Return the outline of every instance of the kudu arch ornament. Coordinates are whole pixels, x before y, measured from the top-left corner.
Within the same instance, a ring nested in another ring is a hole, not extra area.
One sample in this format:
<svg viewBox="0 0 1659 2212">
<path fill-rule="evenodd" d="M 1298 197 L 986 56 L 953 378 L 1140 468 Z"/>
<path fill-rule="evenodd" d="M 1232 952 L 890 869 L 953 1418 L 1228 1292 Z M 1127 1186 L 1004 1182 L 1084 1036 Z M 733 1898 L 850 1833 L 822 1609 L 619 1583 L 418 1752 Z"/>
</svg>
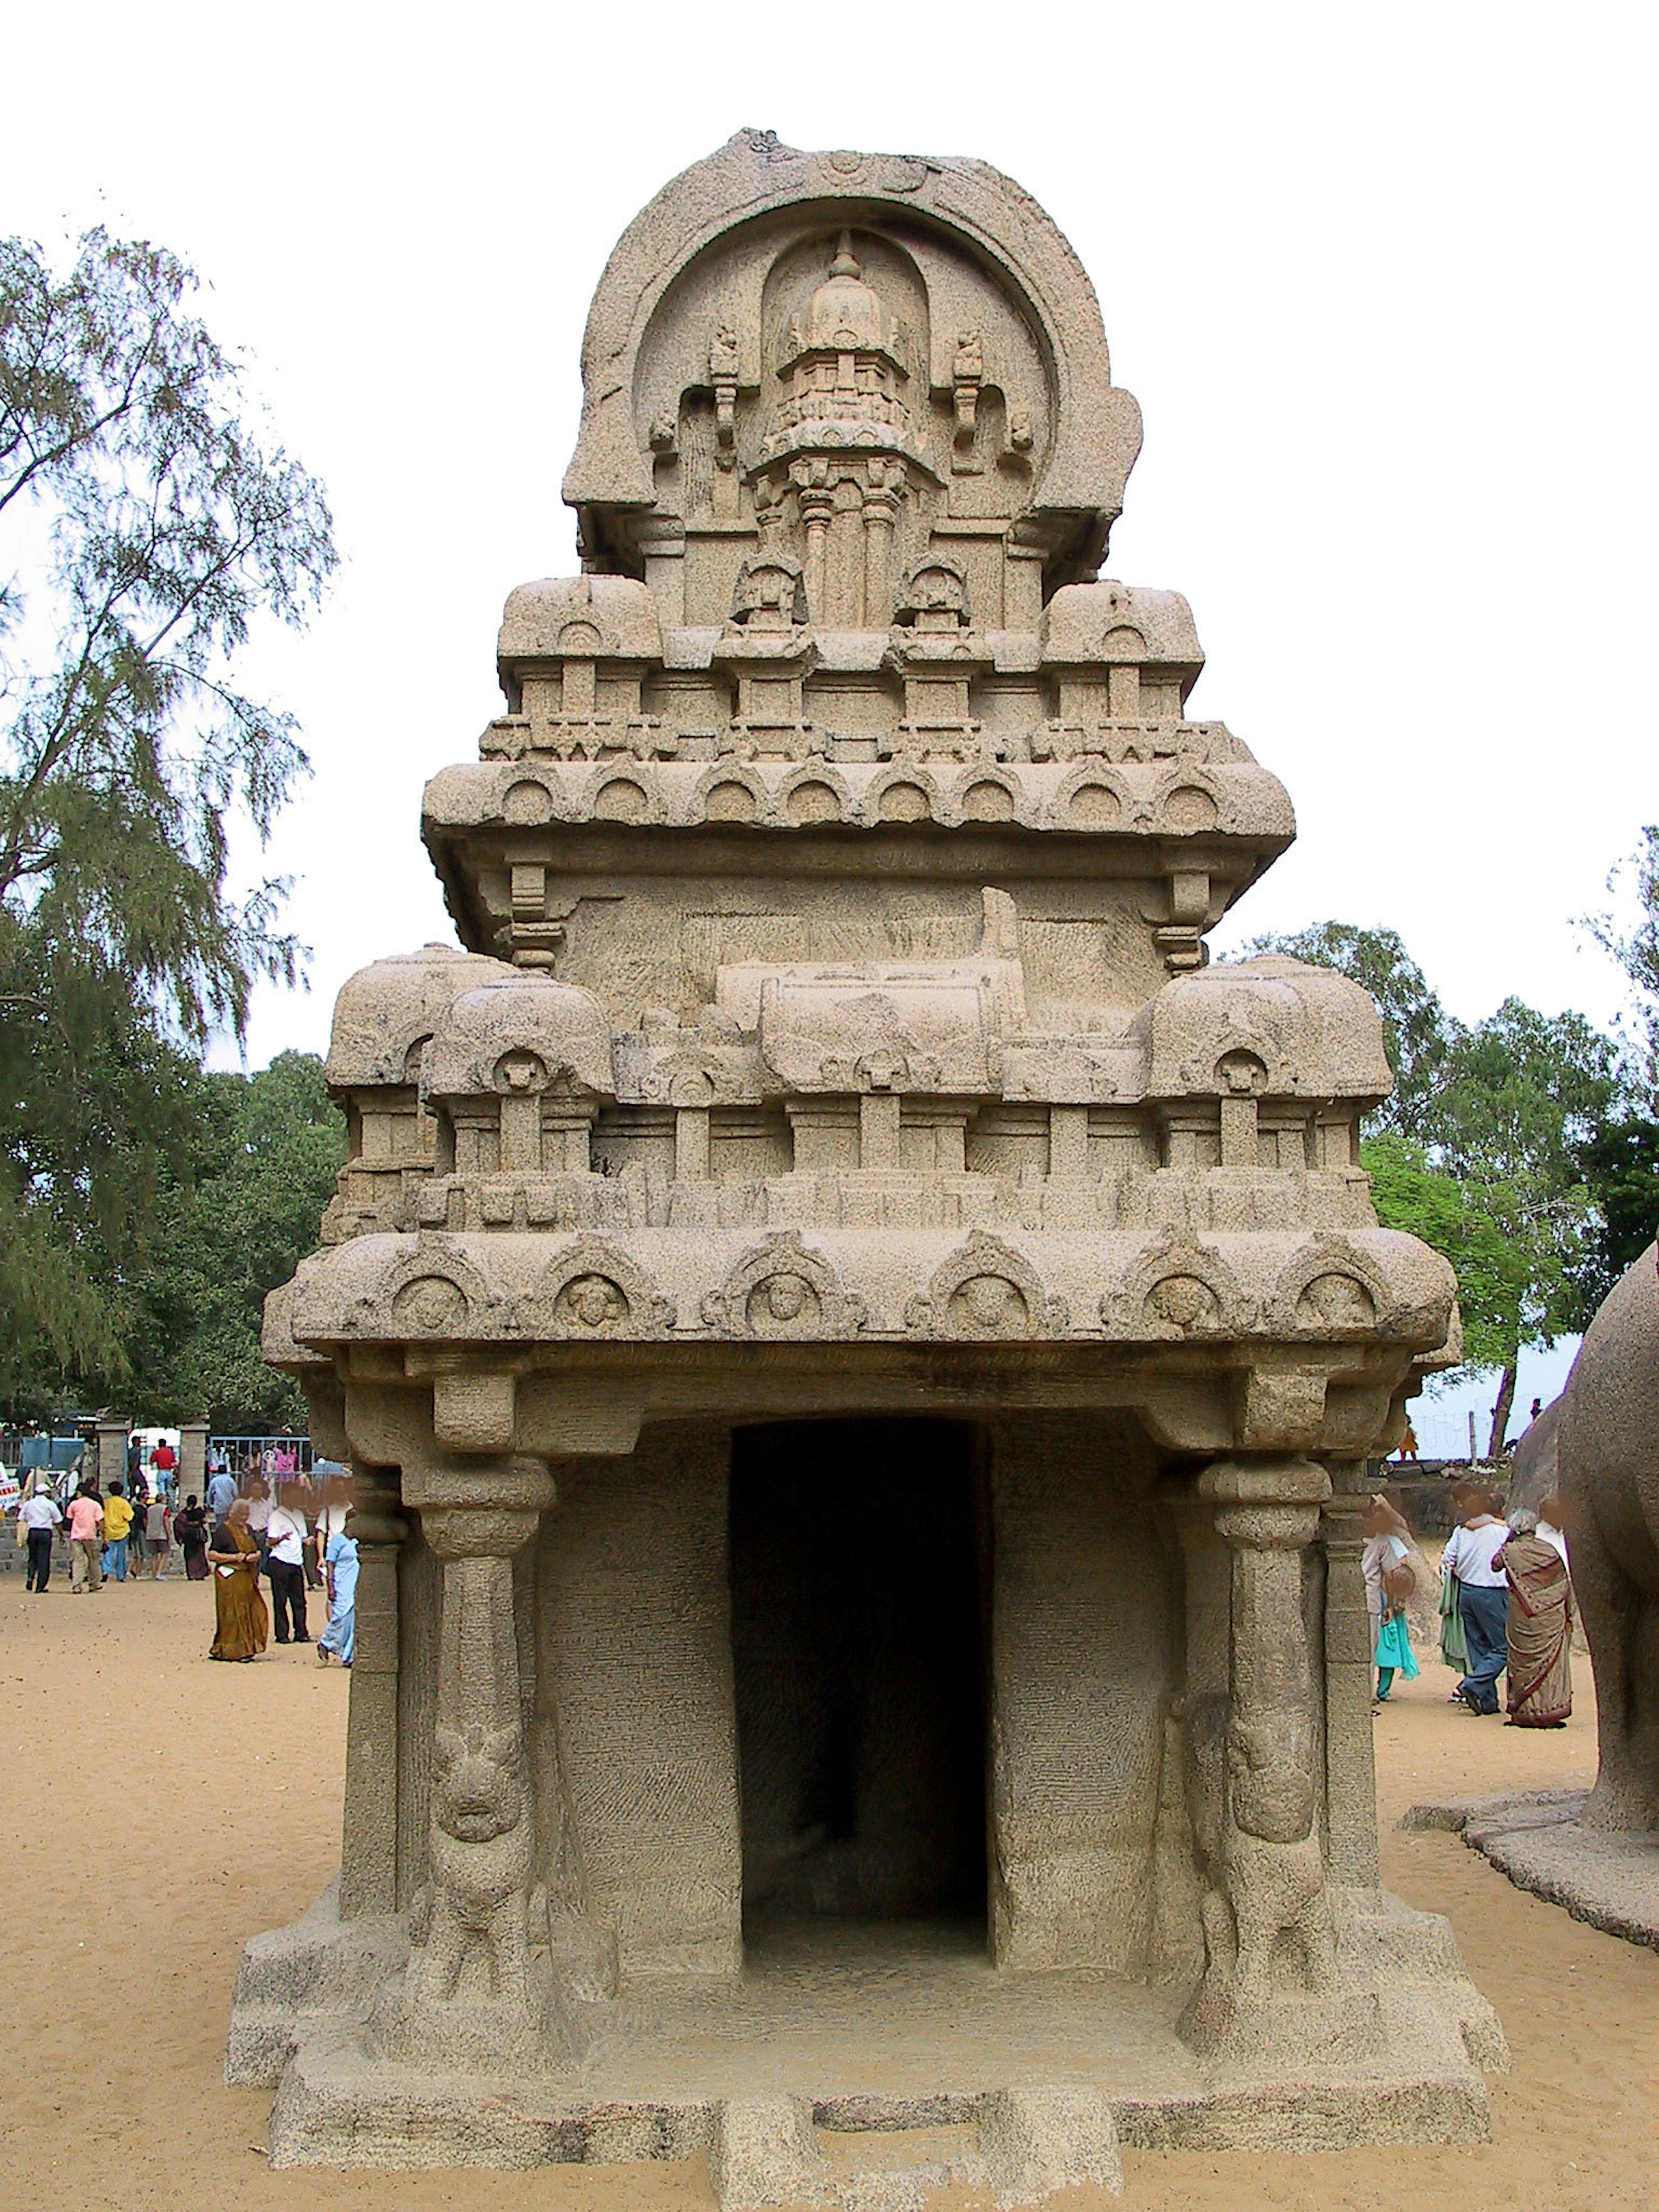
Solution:
<svg viewBox="0 0 1659 2212">
<path fill-rule="evenodd" d="M 708 2154 L 723 2204 L 839 2200 L 838 2133 L 932 2130 L 907 2187 L 975 2180 L 1009 2202 L 1116 2174 L 1116 2140 L 1212 2147 L 1481 2138 L 1502 2038 L 1441 1923 L 1379 1888 L 1360 1528 L 1365 1467 L 1455 1338 L 1454 1279 L 1426 1247 L 1378 1227 L 1358 1156 L 1359 1116 L 1392 1087 L 1376 1009 L 1344 978 L 1277 957 L 1206 966 L 1206 933 L 1293 836 L 1285 793 L 1224 725 L 1186 713 L 1202 657 L 1182 599 L 1097 579 L 1140 436 L 1087 279 L 1057 229 L 1017 185 L 980 162 L 799 152 L 745 131 L 659 195 L 611 254 L 587 323 L 580 439 L 568 476 L 584 573 L 512 592 L 498 644 L 507 712 L 426 791 L 422 828 L 462 943 L 375 963 L 342 992 L 328 1070 L 351 1140 L 321 1249 L 268 1304 L 267 1355 L 302 1379 L 319 1438 L 356 1470 L 362 1565 L 341 1885 L 299 1924 L 249 1945 L 233 2012 L 229 2077 L 276 2087 L 271 2151 L 283 2163 L 522 2165 Z"/>
</svg>

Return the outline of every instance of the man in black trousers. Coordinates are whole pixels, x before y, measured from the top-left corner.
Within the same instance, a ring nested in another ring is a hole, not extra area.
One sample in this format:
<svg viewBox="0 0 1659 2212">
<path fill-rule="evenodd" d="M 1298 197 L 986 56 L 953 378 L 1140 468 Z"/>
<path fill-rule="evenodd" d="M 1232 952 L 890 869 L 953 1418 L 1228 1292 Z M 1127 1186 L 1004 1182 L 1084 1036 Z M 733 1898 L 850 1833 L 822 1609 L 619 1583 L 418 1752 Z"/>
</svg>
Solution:
<svg viewBox="0 0 1659 2212">
<path fill-rule="evenodd" d="M 266 1564 L 272 1592 L 273 1635 L 277 1644 L 310 1642 L 307 1624 L 304 1549 L 308 1533 L 306 1519 L 292 1489 L 284 1487 L 271 1510 L 266 1530 Z"/>
</svg>

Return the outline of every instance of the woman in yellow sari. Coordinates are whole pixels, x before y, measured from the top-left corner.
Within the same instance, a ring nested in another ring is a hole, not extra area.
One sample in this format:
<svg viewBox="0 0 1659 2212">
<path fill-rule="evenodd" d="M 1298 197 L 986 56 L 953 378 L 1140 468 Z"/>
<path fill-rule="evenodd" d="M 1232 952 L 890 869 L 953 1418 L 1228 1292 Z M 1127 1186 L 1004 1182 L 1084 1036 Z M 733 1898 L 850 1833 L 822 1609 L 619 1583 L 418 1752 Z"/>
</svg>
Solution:
<svg viewBox="0 0 1659 2212">
<path fill-rule="evenodd" d="M 1508 1725 L 1528 1727 L 1564 1726 L 1571 1711 L 1571 1643 L 1573 1615 L 1572 1593 L 1566 1566 L 1558 1550 L 1537 1534 L 1538 1515 L 1519 1510 L 1509 1516 L 1510 1535 L 1493 1559 L 1507 1577 Z"/>
<path fill-rule="evenodd" d="M 239 1497 L 215 1532 L 208 1556 L 213 1571 L 216 1601 L 216 1632 L 209 1656 L 218 1661 L 251 1661 L 267 1648 L 270 1615 L 258 1584 L 259 1547 L 248 1528 L 249 1500 Z"/>
</svg>

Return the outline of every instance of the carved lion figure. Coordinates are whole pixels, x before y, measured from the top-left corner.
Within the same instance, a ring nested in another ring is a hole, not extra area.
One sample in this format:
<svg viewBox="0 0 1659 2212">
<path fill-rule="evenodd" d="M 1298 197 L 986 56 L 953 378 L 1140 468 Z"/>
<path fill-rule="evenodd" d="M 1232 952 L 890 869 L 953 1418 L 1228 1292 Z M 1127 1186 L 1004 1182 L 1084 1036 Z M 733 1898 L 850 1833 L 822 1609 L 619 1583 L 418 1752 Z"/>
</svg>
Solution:
<svg viewBox="0 0 1659 2212">
<path fill-rule="evenodd" d="M 494 1729 L 436 1728 L 430 1838 L 431 1915 L 427 1941 L 417 1967 L 421 1994 L 426 2000 L 453 2000 L 468 1968 L 477 1966 L 483 1995 L 523 1997 L 526 1979 L 526 1917 L 534 1839 L 521 1735 L 514 1724 Z"/>
</svg>

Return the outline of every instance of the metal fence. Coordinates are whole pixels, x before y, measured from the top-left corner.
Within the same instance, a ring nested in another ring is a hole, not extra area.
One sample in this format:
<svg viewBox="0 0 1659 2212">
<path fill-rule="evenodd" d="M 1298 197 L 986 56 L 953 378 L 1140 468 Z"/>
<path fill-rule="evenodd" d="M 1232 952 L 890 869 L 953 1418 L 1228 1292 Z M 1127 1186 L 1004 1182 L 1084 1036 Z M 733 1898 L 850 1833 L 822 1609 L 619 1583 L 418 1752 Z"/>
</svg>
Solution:
<svg viewBox="0 0 1659 2212">
<path fill-rule="evenodd" d="M 240 1479 L 252 1471 L 271 1477 L 279 1472 L 278 1455 L 294 1454 L 291 1471 L 308 1474 L 313 1464 L 313 1447 L 308 1437 L 258 1435 L 210 1435 L 208 1441 L 208 1462 L 210 1472 L 222 1467 Z"/>
</svg>

